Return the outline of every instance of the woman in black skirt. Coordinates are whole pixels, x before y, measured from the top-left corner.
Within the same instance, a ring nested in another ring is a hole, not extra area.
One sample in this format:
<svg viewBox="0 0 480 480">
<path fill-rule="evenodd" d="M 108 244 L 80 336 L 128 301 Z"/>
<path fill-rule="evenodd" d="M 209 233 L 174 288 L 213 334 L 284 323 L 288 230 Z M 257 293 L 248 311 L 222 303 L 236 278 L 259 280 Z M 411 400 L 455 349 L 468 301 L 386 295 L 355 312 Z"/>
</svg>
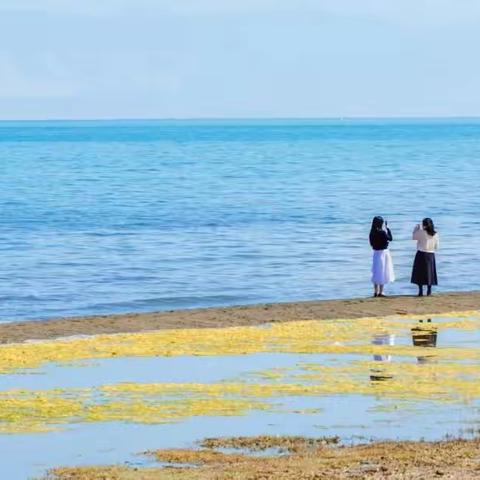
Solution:
<svg viewBox="0 0 480 480">
<path fill-rule="evenodd" d="M 433 221 L 429 217 L 422 220 L 422 225 L 417 224 L 413 232 L 413 240 L 417 240 L 417 251 L 414 262 L 411 280 L 411 282 L 417 285 L 419 289 L 418 295 L 423 297 L 423 286 L 427 285 L 427 295 L 431 295 L 432 285 L 437 285 L 437 277 L 435 255 L 435 251 L 437 251 L 439 246 L 439 236 L 434 227 Z"/>
</svg>

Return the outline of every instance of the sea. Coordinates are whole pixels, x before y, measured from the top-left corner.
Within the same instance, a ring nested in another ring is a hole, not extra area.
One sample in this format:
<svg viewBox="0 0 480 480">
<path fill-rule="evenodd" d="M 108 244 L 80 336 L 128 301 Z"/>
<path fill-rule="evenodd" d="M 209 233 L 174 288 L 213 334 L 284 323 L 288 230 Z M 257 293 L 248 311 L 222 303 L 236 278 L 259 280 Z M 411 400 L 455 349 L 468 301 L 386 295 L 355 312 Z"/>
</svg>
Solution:
<svg viewBox="0 0 480 480">
<path fill-rule="evenodd" d="M 0 322 L 84 315 L 173 310 L 189 308 L 371 296 L 371 250 L 367 239 L 373 215 L 385 216 L 394 238 L 391 247 L 397 281 L 387 287 L 386 294 L 415 294 L 417 288 L 409 283 L 415 246 L 410 233 L 423 217 L 432 217 L 439 232 L 441 245 L 437 258 L 439 278 L 437 292 L 480 290 L 480 119 L 337 119 L 307 120 L 167 120 L 0 122 Z"/>
</svg>

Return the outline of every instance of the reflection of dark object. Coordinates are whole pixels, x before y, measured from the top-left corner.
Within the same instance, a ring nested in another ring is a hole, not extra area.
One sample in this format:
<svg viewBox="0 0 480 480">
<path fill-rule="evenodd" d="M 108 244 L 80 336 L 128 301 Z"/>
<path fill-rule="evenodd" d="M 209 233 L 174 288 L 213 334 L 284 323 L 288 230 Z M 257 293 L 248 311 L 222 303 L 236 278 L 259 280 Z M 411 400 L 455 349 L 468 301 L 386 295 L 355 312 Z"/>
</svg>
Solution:
<svg viewBox="0 0 480 480">
<path fill-rule="evenodd" d="M 389 380 L 393 378 L 393 376 L 391 375 L 382 374 L 382 372 L 381 371 L 377 371 L 371 370 L 372 374 L 370 376 L 370 380 L 376 382 L 374 381 L 379 382 Z"/>
<path fill-rule="evenodd" d="M 437 331 L 433 330 L 431 331 L 427 331 L 419 329 L 412 329 L 412 340 L 414 346 L 423 347 L 436 347 L 437 339 Z"/>
<path fill-rule="evenodd" d="M 413 345 L 420 347 L 436 347 L 437 341 L 437 331 L 435 328 L 428 326 L 418 326 L 411 329 Z M 431 319 L 427 319 L 427 323 L 431 324 Z M 418 323 L 424 323 L 421 319 Z"/>
<path fill-rule="evenodd" d="M 420 325 L 411 329 L 412 335 L 412 341 L 414 346 L 421 347 L 426 347 L 435 348 L 437 344 L 437 331 L 431 324 L 431 319 L 426 320 L 427 325 L 423 325 L 423 320 L 419 320 Z M 428 363 L 433 356 L 426 355 L 417 357 L 418 363 Z"/>
</svg>

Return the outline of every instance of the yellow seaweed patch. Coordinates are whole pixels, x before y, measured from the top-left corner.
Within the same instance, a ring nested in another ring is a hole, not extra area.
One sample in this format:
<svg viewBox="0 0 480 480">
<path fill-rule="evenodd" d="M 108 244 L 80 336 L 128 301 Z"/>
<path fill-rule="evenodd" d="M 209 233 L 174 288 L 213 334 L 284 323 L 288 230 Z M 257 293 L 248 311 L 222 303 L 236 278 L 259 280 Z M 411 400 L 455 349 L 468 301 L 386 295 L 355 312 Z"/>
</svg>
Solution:
<svg viewBox="0 0 480 480">
<path fill-rule="evenodd" d="M 34 392 L 11 391 L 7 392 L 2 392 L 0 398 L 0 433 L 31 432 L 42 432 L 56 429 L 56 424 L 74 420 L 82 414 L 83 406 L 81 402 L 71 399 L 59 397 L 54 395 L 50 392 Z"/>
<path fill-rule="evenodd" d="M 377 333 L 386 331 L 392 334 L 400 334 L 411 328 L 418 319 L 427 319 L 427 315 L 406 318 L 397 317 L 285 322 L 269 324 L 263 327 L 236 327 L 221 329 L 189 329 L 167 330 L 138 333 L 108 335 L 17 344 L 0 345 L 0 373 L 6 373 L 25 368 L 36 368 L 48 362 L 69 362 L 90 359 L 99 359 L 115 357 L 140 357 L 198 355 L 230 355 L 249 354 L 265 352 L 378 354 L 394 353 L 398 355 L 415 356 L 417 352 L 416 347 L 384 345 L 370 345 L 371 337 Z M 447 315 L 441 315 L 442 319 L 453 319 L 435 323 L 437 330 L 447 329 L 476 330 L 480 328 L 480 312 L 455 312 Z M 433 354 L 452 359 L 478 359 L 478 349 L 468 348 L 458 349 L 440 348 Z"/>
<path fill-rule="evenodd" d="M 115 421 L 127 421 L 141 423 L 157 423 L 177 421 L 190 417 L 243 415 L 253 410 L 278 410 L 278 400 L 287 397 L 346 395 L 366 395 L 384 399 L 393 399 L 398 407 L 405 406 L 405 402 L 416 402 L 424 400 L 436 402 L 466 402 L 480 399 L 480 370 L 477 365 L 443 363 L 417 364 L 412 361 L 395 362 L 362 361 L 338 365 L 301 364 L 293 369 L 274 370 L 275 374 L 271 376 L 266 372 L 260 372 L 259 378 L 266 379 L 265 383 L 252 383 L 236 381 L 209 384 L 195 383 L 122 383 L 86 389 L 58 389 L 37 392 L 33 391 L 12 390 L 0 393 L 0 432 L 42 431 L 70 423 L 79 423 Z M 319 411 L 306 409 L 293 412 L 311 414 Z"/>
<path fill-rule="evenodd" d="M 183 385 L 165 384 L 163 389 L 161 385 L 156 385 L 156 396 L 152 395 L 152 386 L 146 385 L 143 394 L 140 387 L 134 395 L 125 394 L 121 388 L 60 389 L 42 391 L 12 390 L 0 393 L 0 433 L 21 433 L 50 431 L 71 423 L 91 423 L 113 421 L 124 421 L 149 424 L 170 422 L 196 416 L 236 416 L 243 415 L 254 409 L 267 409 L 268 405 L 254 397 L 240 398 L 221 394 L 221 386 L 206 388 L 204 392 L 199 388 L 193 389 Z"/>
<path fill-rule="evenodd" d="M 22 368 L 35 368 L 47 362 L 65 362 L 121 356 L 207 355 L 248 354 L 263 352 L 316 353 L 331 354 L 329 362 L 324 364 L 302 363 L 294 367 L 257 371 L 229 381 L 211 384 L 195 383 L 125 383 L 81 389 L 56 389 L 43 391 L 13 390 L 0 392 L 0 432 L 26 432 L 45 431 L 71 423 L 126 421 L 141 423 L 156 423 L 178 421 L 188 417 L 242 415 L 254 410 L 279 410 L 278 400 L 287 397 L 346 395 L 366 395 L 393 400 L 399 404 L 422 401 L 467 402 L 480 399 L 480 354 L 478 348 L 450 347 L 424 348 L 431 343 L 434 327 L 435 335 L 445 329 L 472 331 L 480 329 L 479 312 L 466 312 L 442 316 L 432 324 L 418 324 L 419 317 L 406 319 L 398 317 L 327 321 L 308 321 L 272 324 L 261 327 L 239 327 L 224 329 L 200 329 L 160 331 L 132 334 L 102 335 L 86 338 L 0 346 L 0 372 L 6 373 Z M 412 327 L 419 338 L 410 345 L 391 345 L 390 338 L 394 335 L 404 337 L 412 335 Z M 296 413 L 315 414 L 317 409 L 299 409 Z M 363 356 L 343 356 L 343 354 L 359 354 Z"/>
</svg>

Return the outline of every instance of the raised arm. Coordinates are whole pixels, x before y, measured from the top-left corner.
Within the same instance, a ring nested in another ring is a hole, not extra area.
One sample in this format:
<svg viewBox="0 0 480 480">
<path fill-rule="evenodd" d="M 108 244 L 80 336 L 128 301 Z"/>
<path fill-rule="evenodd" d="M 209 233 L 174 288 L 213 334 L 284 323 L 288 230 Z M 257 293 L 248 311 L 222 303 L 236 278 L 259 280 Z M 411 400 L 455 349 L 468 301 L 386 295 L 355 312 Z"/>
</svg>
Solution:
<svg viewBox="0 0 480 480">
<path fill-rule="evenodd" d="M 412 235 L 412 239 L 415 240 L 419 240 L 420 238 L 420 232 L 422 231 L 420 225 L 421 224 L 417 224 L 414 229 Z"/>
<path fill-rule="evenodd" d="M 386 230 L 387 238 L 389 241 L 393 241 L 393 237 L 390 229 L 387 226 Z"/>
</svg>

